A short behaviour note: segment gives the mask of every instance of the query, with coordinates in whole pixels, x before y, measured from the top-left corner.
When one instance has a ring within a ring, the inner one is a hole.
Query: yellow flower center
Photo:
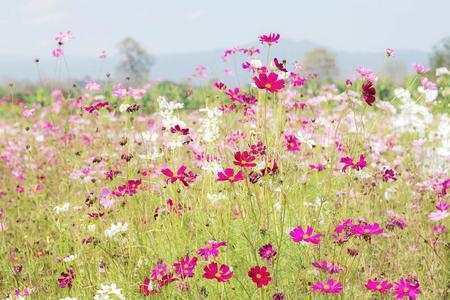
[[[229,179],[231,181],[232,181],[236,178],[234,176],[230,176]]]
[[[246,163],[246,161],[245,160],[241,160],[241,164],[245,165]]]
[[[215,275],[216,278],[220,278],[222,275],[223,274],[217,273]]]
[[[190,266],[188,264],[184,264],[184,268],[188,268]]]
[[[371,232],[370,231],[369,229],[365,229],[364,232],[365,233],[367,234]]]
[[[289,143],[290,148],[291,147],[294,147],[294,143]]]
[[[270,89],[272,86],[270,83],[266,83],[265,86],[266,89]]]
[[[256,277],[258,279],[260,279],[262,276],[259,274],[257,274]]]
[[[304,234],[303,237],[304,240],[308,239],[310,236],[308,234]]]
[[[410,292],[409,291],[409,288],[404,288],[403,292],[406,293]]]
[[[327,284],[324,285],[324,290],[329,290],[330,288],[331,287]]]
[[[382,288],[382,286],[381,285],[377,285],[376,288],[377,290],[381,290]]]

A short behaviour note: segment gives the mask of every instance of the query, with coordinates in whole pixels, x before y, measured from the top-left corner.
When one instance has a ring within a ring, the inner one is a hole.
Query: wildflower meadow
[[[13,83],[2,88],[0,103],[0,299],[424,299],[449,299],[449,260],[450,116],[450,71],[444,66],[433,69],[419,63],[408,67],[415,73],[396,85],[365,66],[354,69],[354,76],[346,81],[322,82],[318,75],[298,62],[288,61],[273,54],[283,42],[283,34],[266,32],[254,38],[255,46],[230,48],[216,60],[231,61],[246,75],[237,82],[207,78],[208,66],[199,66],[186,84],[111,79],[108,73],[99,80],[89,79],[77,84],[66,81],[32,86],[21,90]],[[73,32],[60,32],[53,41],[52,58],[66,68],[67,45],[79,41]],[[382,56],[387,61],[402,55],[389,47]],[[108,53],[102,50],[97,60],[108,59]]]

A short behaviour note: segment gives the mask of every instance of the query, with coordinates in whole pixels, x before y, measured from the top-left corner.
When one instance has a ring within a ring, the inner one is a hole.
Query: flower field
[[[339,83],[320,83],[314,73],[269,53],[283,41],[279,34],[272,33],[258,36],[259,48],[233,48],[224,53],[223,59],[238,59],[251,84],[226,83],[214,80],[204,86],[163,85],[156,83],[109,82],[89,80],[84,85],[67,89],[40,87],[19,98],[11,84],[0,103],[0,298],[5,299],[371,299],[448,299],[450,246],[448,236],[449,215],[450,161],[450,72],[445,68],[432,70],[422,65],[413,65],[415,76],[381,96],[380,80],[372,70],[361,67],[356,70],[354,79]],[[71,33],[60,33],[53,54],[57,60],[65,57],[63,45],[72,39]],[[198,67],[194,78],[204,79],[205,67]],[[395,50],[386,49],[386,59],[395,59]]]

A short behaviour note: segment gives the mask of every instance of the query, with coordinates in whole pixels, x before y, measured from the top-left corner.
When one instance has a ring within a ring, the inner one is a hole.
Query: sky
[[[219,48],[237,46],[257,41],[258,34],[278,31],[284,38],[311,41],[338,51],[382,51],[387,48],[431,51],[433,45],[443,38],[450,35],[450,0],[271,0],[222,0],[76,0],[0,0],[0,36],[1,40],[0,55],[31,56],[49,55],[55,43],[53,38],[57,32],[71,30],[77,38],[65,47],[74,56],[97,56],[102,49],[115,54],[117,42],[129,35],[137,40],[154,55],[203,51]]]

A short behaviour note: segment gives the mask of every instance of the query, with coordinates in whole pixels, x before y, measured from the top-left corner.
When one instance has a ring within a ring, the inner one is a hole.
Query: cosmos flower
[[[259,37],[259,41],[263,43],[268,43],[266,44],[271,45],[274,43],[278,43],[278,41],[280,38],[280,34],[276,33],[270,33],[266,35],[260,35]]]
[[[390,48],[387,48],[385,51],[386,56],[389,57],[394,57],[396,53],[394,49]]]
[[[180,180],[185,186],[189,186],[189,184],[187,180],[186,179],[187,175],[186,173],[187,167],[184,165],[183,165],[175,172],[174,172],[168,168],[165,168],[161,170],[161,173],[165,175],[167,177],[167,182],[174,183],[178,180]]]
[[[345,157],[341,158],[340,162],[344,164],[344,166],[342,170],[345,173],[348,168],[352,168],[356,170],[360,170],[364,169],[367,165],[367,163],[363,154],[361,154],[358,161],[355,163],[353,159],[350,157]]]
[[[64,55],[64,50],[61,48],[56,48],[52,51],[52,55],[57,58],[58,58]]]
[[[263,286],[267,286],[272,279],[270,276],[270,274],[265,266],[259,267],[261,266],[254,266],[248,271],[248,275],[257,286],[257,288],[262,288]]]
[[[175,273],[179,275],[180,275],[181,278],[192,277],[194,276],[194,270],[197,264],[197,257],[193,257],[191,260],[189,256],[187,254],[185,258],[180,258],[179,262],[172,264],[175,268]]]
[[[330,274],[338,274],[342,272],[343,270],[343,268],[339,266],[334,263],[331,263],[326,260],[321,261],[323,262],[312,262],[312,266],[320,270],[322,270]]]
[[[313,229],[311,226],[307,226],[307,230],[305,232],[301,226],[296,227],[298,228],[293,229],[290,233],[291,238],[295,243],[306,242],[306,243],[319,244],[321,233],[313,234]]]
[[[285,67],[286,62],[284,61],[280,63],[277,58],[274,58],[274,62],[273,60],[275,66],[279,71],[284,72],[288,72],[286,68]]]
[[[73,269],[74,268],[70,267],[66,269],[66,272],[62,272],[58,280],[58,283],[61,289],[67,287],[70,289],[71,289],[73,281],[74,277],[75,279],[75,274]]]
[[[427,67],[420,64],[419,64],[416,63],[412,65],[415,70],[417,74],[425,74],[429,72],[430,70],[431,69]]]
[[[408,279],[400,278],[399,282],[394,282],[395,287],[393,292],[394,296],[398,299],[403,299],[409,296],[409,300],[414,300],[416,299],[416,295],[421,294],[420,286],[418,282],[413,283],[411,279],[407,278]]]
[[[372,280],[368,279],[368,281],[365,285],[366,289],[371,291],[376,292],[383,294],[389,291],[390,287],[391,289],[393,285],[391,284],[387,281],[382,281]]]
[[[204,271],[203,278],[210,279],[214,279],[218,281],[219,282],[225,282],[229,280],[230,280],[233,275],[233,273],[232,268],[224,264],[222,264],[219,268],[216,262],[212,262],[204,268]]]
[[[256,157],[248,153],[250,152],[246,151],[241,152],[239,151],[234,154],[234,159],[233,164],[237,166],[246,167],[255,167],[256,165],[257,164],[253,162],[256,158]]]
[[[375,87],[373,87],[372,81],[366,81],[366,82],[362,84],[362,95],[366,103],[370,106],[372,106],[376,99],[375,97],[376,93],[376,91]]]
[[[217,257],[219,254],[218,249],[223,246],[227,246],[227,242],[225,241],[217,242],[213,240],[209,240],[211,241],[208,241],[208,246],[204,248],[197,250],[197,254],[198,254],[204,258],[206,260],[208,260],[211,255]]]
[[[292,152],[299,151],[300,151],[300,145],[301,145],[298,139],[293,135],[289,135],[285,137],[287,150]]]
[[[222,171],[224,172],[218,172],[218,181],[228,181],[232,183],[239,181],[244,180],[244,178],[242,173],[243,172],[239,170],[235,175],[233,168],[227,168]]]
[[[311,287],[313,291],[320,292],[324,293],[335,294],[339,293],[342,289],[342,283],[335,281],[332,279],[328,279],[327,282],[318,282],[314,283]]]
[[[277,73],[271,72],[270,72],[268,76],[266,73],[261,73],[257,76],[253,77],[253,80],[256,86],[260,89],[266,90],[272,93],[276,93],[277,92],[285,87],[285,81],[282,79],[277,78],[279,77]]]
[[[143,282],[140,287],[140,293],[145,296],[154,295],[158,292],[156,290],[153,285],[153,284],[149,278],[147,277],[145,277]]]
[[[261,258],[266,259],[268,263],[271,263],[271,259],[277,254],[277,250],[269,243],[264,245],[259,248],[258,252]]]
[[[364,236],[379,235],[383,233],[383,229],[381,228],[380,227],[378,223],[374,223],[373,225],[369,224],[365,225],[353,225],[350,231],[350,233],[358,236]]]

